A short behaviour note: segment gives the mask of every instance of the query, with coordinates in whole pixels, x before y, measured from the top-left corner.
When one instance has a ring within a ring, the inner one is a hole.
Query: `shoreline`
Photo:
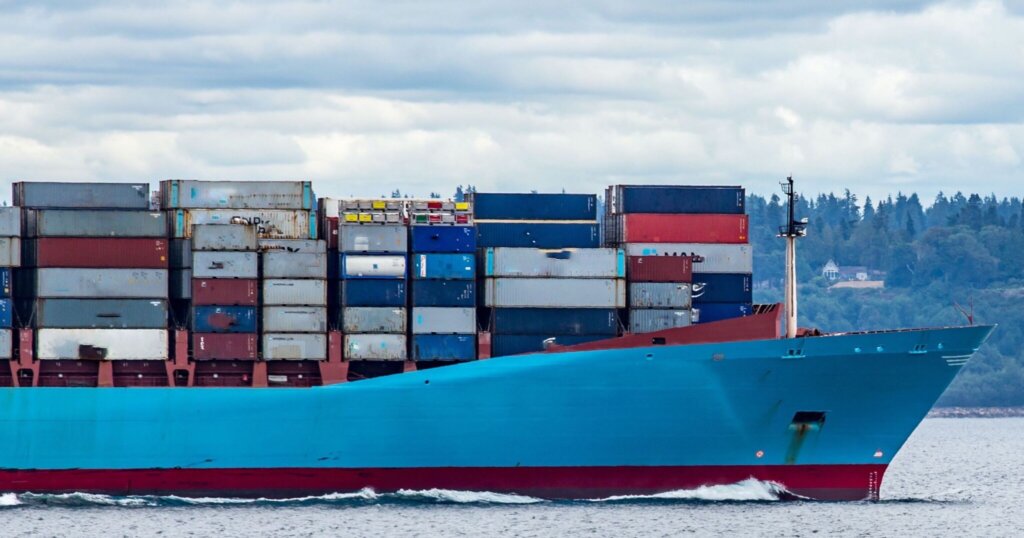
[[[1003,418],[1024,417],[1024,407],[937,407],[930,410],[926,418]]]

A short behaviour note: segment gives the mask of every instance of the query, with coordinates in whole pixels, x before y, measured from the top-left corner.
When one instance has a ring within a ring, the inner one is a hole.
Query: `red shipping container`
[[[259,283],[257,279],[227,279],[205,278],[192,280],[192,301],[194,305],[243,306],[254,306],[258,305]]]
[[[688,256],[629,256],[628,261],[628,268],[627,277],[630,282],[681,282],[688,283],[692,281],[692,259]]]
[[[246,333],[193,333],[193,356],[195,360],[258,360],[258,335]]]
[[[330,250],[338,250],[339,230],[339,219],[336,217],[326,217],[324,224],[324,232],[326,236],[327,248]]]
[[[168,241],[164,239],[140,238],[81,238],[47,237],[34,239],[28,248],[34,249],[34,257],[30,253],[29,260],[34,258],[36,267],[97,268],[122,268],[167,269],[169,265],[168,248]]]
[[[711,243],[744,244],[748,243],[748,215],[718,214],[652,214],[635,213],[620,215],[619,233],[621,242],[652,243]]]

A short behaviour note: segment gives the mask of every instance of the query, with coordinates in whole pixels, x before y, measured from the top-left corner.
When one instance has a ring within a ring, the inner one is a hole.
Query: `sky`
[[[759,194],[777,193],[779,180],[791,174],[806,193],[851,189],[862,197],[916,191],[927,201],[940,192],[975,191],[1013,197],[1024,192],[1024,2],[812,1],[709,0],[551,1],[427,0],[382,2],[224,1],[132,2],[75,0],[60,2],[0,0],[0,192],[7,193],[12,180],[310,179],[321,196],[378,196],[396,189],[414,195],[451,194],[457,184],[471,184],[481,191],[599,192],[612,183],[740,184]]]

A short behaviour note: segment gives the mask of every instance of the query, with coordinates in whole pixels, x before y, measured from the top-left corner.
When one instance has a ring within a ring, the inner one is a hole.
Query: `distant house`
[[[842,288],[879,288],[884,287],[885,272],[871,269],[865,266],[840,266],[833,260],[829,260],[823,267],[821,273],[824,278],[831,282],[837,283],[831,287]],[[850,285],[857,282],[860,285]]]

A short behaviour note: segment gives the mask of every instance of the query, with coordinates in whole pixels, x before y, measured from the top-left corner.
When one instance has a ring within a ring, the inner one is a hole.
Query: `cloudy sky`
[[[970,190],[1020,196],[1024,183],[1024,4],[1007,1],[958,2],[645,0],[540,1],[434,0],[379,2],[224,1],[156,2],[0,0],[0,188],[6,195],[10,180],[298,179],[313,179],[320,195],[378,195],[396,188],[421,196],[435,190],[448,196],[457,184],[474,184],[481,190],[598,191],[613,182],[743,184],[756,193],[776,192],[778,179],[793,173],[805,192],[852,188],[864,196],[915,190],[930,199],[939,191]]]

